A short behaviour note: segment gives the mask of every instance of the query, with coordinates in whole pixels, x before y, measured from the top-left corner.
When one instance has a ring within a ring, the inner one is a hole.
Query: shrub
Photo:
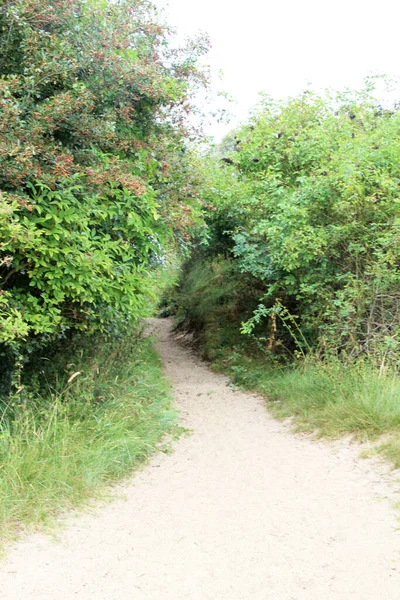
[[[193,218],[190,206],[190,181],[183,194],[176,189],[181,187],[169,165],[188,162],[185,144],[190,97],[194,89],[205,82],[205,75],[196,67],[197,57],[207,49],[207,41],[200,39],[181,49],[169,49],[170,30],[162,24],[152,4],[146,0],[121,0],[114,2],[75,0],[5,0],[0,9],[0,345],[10,365],[35,347],[65,333],[72,328],[103,331],[119,325],[122,329],[142,315],[149,293],[148,273],[156,263],[173,231],[187,231]],[[9,388],[10,376],[6,373],[0,387]]]

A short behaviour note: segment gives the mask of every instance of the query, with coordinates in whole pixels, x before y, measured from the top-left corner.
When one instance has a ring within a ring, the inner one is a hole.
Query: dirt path
[[[211,373],[190,351],[179,346],[169,336],[169,322],[154,320],[151,325],[161,330],[158,346],[173,386],[183,422],[193,433],[177,442],[174,454],[160,454],[124,488],[126,498],[74,519],[61,534],[61,544],[38,534],[17,545],[0,569],[0,599],[7,600],[224,600],[400,600],[400,535],[392,506],[394,495],[389,475],[380,467],[357,459],[357,449],[343,442],[334,446],[290,434],[286,428],[269,417],[262,400],[253,395],[231,390],[225,377]]]

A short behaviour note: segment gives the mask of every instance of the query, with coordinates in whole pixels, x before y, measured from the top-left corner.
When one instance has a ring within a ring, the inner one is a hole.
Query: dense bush
[[[204,202],[210,206],[205,217],[208,228],[199,238],[196,251],[208,260],[217,255],[231,258],[236,273],[247,279],[249,300],[253,297],[254,282],[261,291],[253,317],[245,323],[242,330],[263,336],[269,349],[280,352],[287,343],[288,332],[294,346],[303,353],[311,349],[354,356],[369,355],[379,363],[399,361],[400,290],[400,111],[396,108],[390,110],[380,107],[367,89],[360,93],[321,97],[308,93],[281,103],[265,98],[247,125],[237,132],[235,149],[216,165],[212,160],[207,168],[208,183],[203,192]]]
[[[0,9],[0,337],[2,358],[12,364],[14,358],[72,328],[105,330],[138,319],[148,299],[148,275],[172,230],[186,234],[197,208],[190,178],[175,182],[178,162],[185,169],[187,151],[184,141],[188,134],[185,124],[190,108],[190,94],[205,81],[205,75],[196,67],[197,57],[208,48],[206,40],[201,39],[180,50],[169,48],[170,32],[160,21],[154,8],[148,0],[121,0],[114,2],[95,0],[5,0]],[[10,387],[10,370],[4,369],[3,388]]]

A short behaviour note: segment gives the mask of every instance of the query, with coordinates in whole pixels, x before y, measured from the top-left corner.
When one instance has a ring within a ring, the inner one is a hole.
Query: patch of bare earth
[[[393,475],[377,463],[358,459],[358,447],[345,442],[330,444],[291,434],[288,428],[269,417],[262,398],[233,390],[224,376],[213,374],[190,350],[179,345],[170,337],[170,322],[152,320],[150,326],[159,331],[158,347],[165,364],[166,373],[172,383],[183,425],[191,430],[191,434],[176,441],[173,454],[160,454],[124,487],[125,498],[70,520],[58,543],[39,535],[32,536],[12,549],[0,570],[0,597],[5,600],[214,600],[400,600],[400,536],[394,508],[395,488]]]

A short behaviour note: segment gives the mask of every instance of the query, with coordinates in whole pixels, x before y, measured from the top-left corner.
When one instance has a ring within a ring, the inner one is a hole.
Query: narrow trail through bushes
[[[150,326],[159,332],[158,347],[173,387],[183,426],[191,432],[174,443],[174,453],[160,453],[131,481],[121,486],[125,497],[92,512],[68,519],[68,527],[60,533],[61,542],[54,542],[43,535],[34,535],[14,547],[0,567],[0,597],[5,600],[185,600],[398,600],[400,587],[400,535],[393,505],[396,498],[394,476],[382,465],[358,459],[358,447],[343,441],[335,443],[318,442],[290,433],[287,427],[270,418],[260,397],[232,389],[226,377],[212,373],[190,350],[177,344],[170,335],[170,321],[150,320]]]

